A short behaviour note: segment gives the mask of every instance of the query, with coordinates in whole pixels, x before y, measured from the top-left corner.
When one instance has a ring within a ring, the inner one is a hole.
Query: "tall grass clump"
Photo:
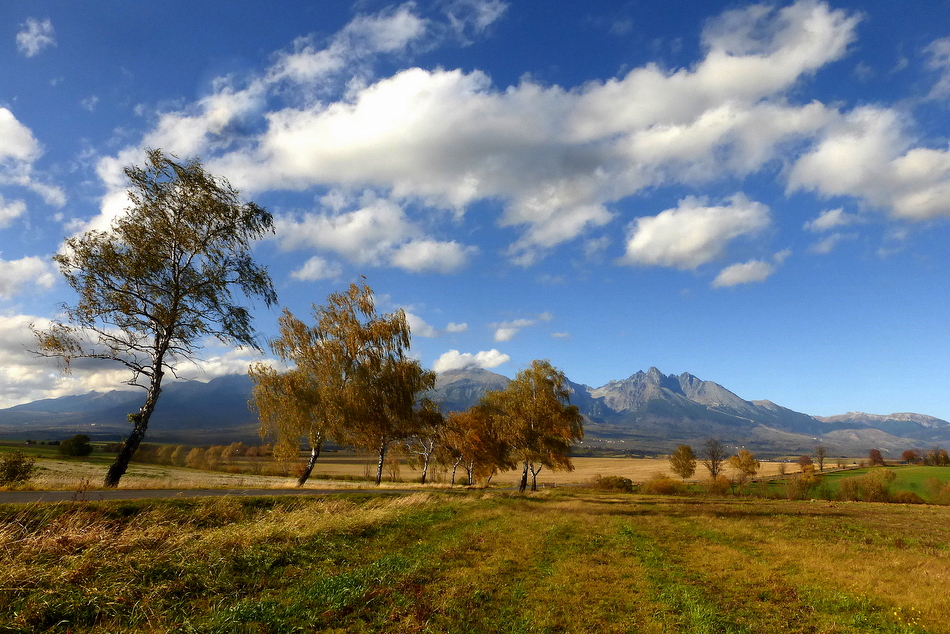
[[[636,489],[636,487],[631,479],[621,476],[612,475],[604,476],[597,474],[592,483],[592,488],[603,491],[607,491],[629,493],[633,493]]]
[[[655,473],[646,481],[641,486],[640,491],[645,494],[664,495],[687,495],[689,492],[688,486],[683,482],[672,478],[662,473]]]

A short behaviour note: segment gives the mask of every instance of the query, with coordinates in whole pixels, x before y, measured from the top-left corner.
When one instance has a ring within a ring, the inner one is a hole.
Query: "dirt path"
[[[418,491],[421,489],[365,489],[342,488],[338,489],[196,489],[138,490],[132,489],[73,491],[0,491],[0,504],[72,501],[87,501],[120,500],[148,498],[183,498],[229,496],[273,496],[296,495],[315,496],[359,491],[359,492],[379,494],[404,494]]]

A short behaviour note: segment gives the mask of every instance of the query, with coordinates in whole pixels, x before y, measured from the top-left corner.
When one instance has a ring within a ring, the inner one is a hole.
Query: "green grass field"
[[[950,483],[950,468],[946,467],[906,465],[885,467],[896,474],[896,478],[890,486],[891,491],[905,491],[917,494],[925,500],[930,500],[931,494],[926,485],[927,480],[933,478],[945,484]],[[842,472],[830,473],[824,476],[823,481],[832,493],[836,493],[842,478],[859,477],[880,467],[858,469]]]
[[[372,496],[365,494],[306,499],[263,498],[0,506],[0,632],[526,632],[710,632],[893,633],[950,632],[950,507],[744,499],[671,498],[560,490],[525,496],[480,492]]]

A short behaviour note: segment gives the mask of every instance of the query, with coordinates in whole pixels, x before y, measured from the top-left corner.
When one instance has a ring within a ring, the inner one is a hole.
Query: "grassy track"
[[[351,495],[321,499],[238,499],[149,501],[0,507],[0,632],[417,632],[620,632],[761,633],[950,632],[950,508],[877,504],[651,497],[559,490],[529,497],[494,493],[418,493],[406,496]]]

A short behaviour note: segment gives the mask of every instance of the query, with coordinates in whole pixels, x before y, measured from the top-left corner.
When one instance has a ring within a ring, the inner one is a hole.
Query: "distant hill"
[[[905,449],[940,444],[950,448],[950,423],[933,417],[910,413],[875,415],[856,412],[830,417],[815,417],[785,408],[767,400],[747,401],[718,384],[689,374],[665,375],[655,367],[596,388],[569,381],[573,402],[585,416],[586,444],[643,452],[666,452],[681,442],[697,446],[713,435],[728,445],[746,447],[763,454],[811,453],[819,442],[827,446],[830,455],[864,455],[873,447],[894,458]],[[167,383],[150,425],[148,440],[185,443],[258,442],[256,414],[247,407],[252,385],[247,375],[231,375],[204,382],[192,381]],[[118,439],[129,431],[126,415],[137,410],[144,396],[143,392],[113,391],[42,400],[0,410],[0,437],[14,438],[57,439],[82,431],[97,439]],[[486,391],[503,389],[510,379],[485,369],[472,368],[442,372],[429,396],[441,404],[445,411],[464,410],[477,402]]]
[[[227,375],[207,382],[193,381],[166,382],[149,426],[147,441],[210,443],[240,440],[247,442],[259,442],[257,416],[248,407],[252,383],[247,375]],[[96,439],[120,439],[131,429],[126,416],[138,410],[144,399],[144,390],[117,390],[40,400],[0,410],[0,437],[33,438],[37,440],[59,439],[70,434],[85,433]]]

